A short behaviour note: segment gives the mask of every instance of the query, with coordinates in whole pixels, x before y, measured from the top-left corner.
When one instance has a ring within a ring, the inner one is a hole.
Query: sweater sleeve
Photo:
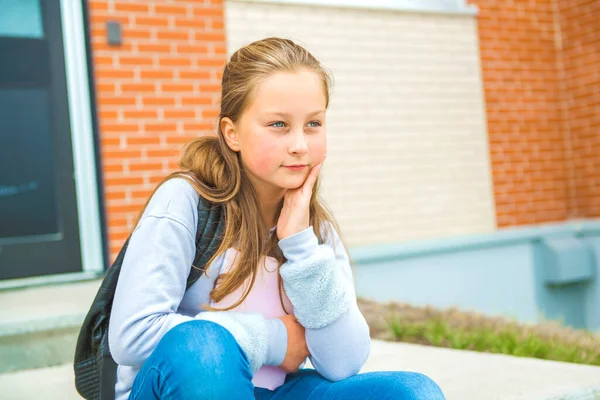
[[[288,261],[281,267],[281,274],[284,281],[284,288],[294,307],[294,312],[298,320],[306,329],[306,339],[311,361],[316,370],[329,380],[338,381],[357,374],[369,357],[371,341],[367,324],[357,305],[350,263],[347,252],[333,227],[329,230],[324,244],[320,246],[311,226],[302,232],[280,241],[279,245]]]
[[[165,334],[176,325],[193,320],[194,317],[177,313],[186,289],[186,283],[195,253],[195,235],[197,224],[197,209],[198,195],[189,183],[182,179],[173,179],[162,185],[155,193],[131,237],[123,262],[115,293],[109,324],[109,346],[113,357],[119,365],[141,367]],[[205,311],[195,318],[213,320],[229,330],[246,353],[253,371],[264,363],[275,363],[282,359],[280,342],[287,342],[287,334],[283,334],[281,321],[268,321],[259,315],[241,315],[220,312],[218,316],[211,316],[217,312]],[[256,344],[256,338],[260,338],[260,344]]]

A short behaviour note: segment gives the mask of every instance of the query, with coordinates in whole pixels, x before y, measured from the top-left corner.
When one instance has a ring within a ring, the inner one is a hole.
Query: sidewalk
[[[422,346],[410,344],[373,341],[371,356],[363,372],[382,370],[411,370],[425,373],[439,383],[449,400],[585,400],[600,399],[600,367],[594,367],[538,360]],[[72,366],[68,364],[62,366],[22,371],[0,375],[0,386],[3,400],[27,400],[32,399],[63,400],[79,399],[73,385]]]

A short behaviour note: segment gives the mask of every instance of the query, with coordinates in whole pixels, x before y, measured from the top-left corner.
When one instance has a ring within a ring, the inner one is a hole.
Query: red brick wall
[[[182,0],[172,4],[164,1],[92,0],[89,3],[93,58],[106,199],[110,252],[112,261],[126,238],[135,217],[156,183],[175,167],[181,146],[196,136],[214,131],[219,110],[220,80],[226,57],[223,5],[221,0]],[[108,20],[122,22],[123,44],[117,47],[108,46],[106,36],[106,24]]]
[[[568,126],[573,145],[573,178],[576,197],[575,207],[578,217],[593,217],[600,216],[600,0],[573,0],[568,2],[558,1],[560,14],[561,37],[566,89],[566,105],[569,117]]]
[[[565,2],[554,0],[527,1],[472,0],[479,8],[479,35],[498,226],[531,224],[600,215],[600,156],[597,151],[600,141],[598,129],[600,124],[598,107],[600,103],[599,87],[600,51],[600,0],[580,0]]]
[[[560,54],[556,47],[555,10],[552,1],[524,1],[478,0],[473,2],[479,7],[478,23],[492,167],[498,226],[529,224],[551,221],[562,220],[570,216],[569,205],[573,200],[568,181],[569,140],[566,134],[566,117],[559,64]]]

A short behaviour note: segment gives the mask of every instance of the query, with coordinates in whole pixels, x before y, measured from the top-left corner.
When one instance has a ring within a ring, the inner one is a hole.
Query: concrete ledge
[[[82,323],[100,284],[100,280],[54,285],[14,290],[0,290],[0,304],[9,306],[0,308],[0,373],[53,366],[72,362],[78,333]]]
[[[31,332],[26,334],[0,337],[0,359],[3,361],[0,364],[0,373],[4,373],[28,369],[41,368],[69,363],[73,361],[75,346],[79,330],[79,326],[71,326]]]
[[[0,324],[0,343],[7,337],[31,334],[40,332],[67,329],[79,327],[84,320],[86,313],[81,314],[54,316],[15,323],[4,323]]]
[[[549,224],[532,227],[506,228],[491,233],[426,240],[418,240],[400,243],[380,245],[354,247],[350,251],[354,263],[358,265],[395,260],[454,253],[526,244],[552,238],[581,237],[600,235],[600,221],[590,220],[589,221]]]
[[[415,371],[429,376],[440,385],[448,400],[600,400],[600,367],[596,367],[466,351],[455,350],[401,343],[384,342],[374,339],[370,356],[361,373],[376,371]],[[80,399],[74,387],[73,369],[71,363],[62,366],[4,374],[0,374],[0,384],[3,400],[27,400],[39,397],[39,393],[44,393],[44,400],[67,400]]]

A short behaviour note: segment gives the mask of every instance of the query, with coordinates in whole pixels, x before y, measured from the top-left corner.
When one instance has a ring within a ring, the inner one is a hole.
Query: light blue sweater
[[[198,194],[186,180],[180,178],[168,181],[160,187],[152,198],[130,240],[117,286],[109,326],[109,345],[113,357],[119,366],[117,371],[116,400],[128,398],[135,376],[165,333],[178,324],[195,319],[209,320],[218,323],[230,331],[247,355],[253,373],[264,365],[280,365],[284,360],[287,347],[287,330],[280,319],[267,320],[258,313],[245,313],[233,311],[211,312],[203,310],[200,305],[209,304],[209,296],[224,261],[224,256],[218,257],[208,268],[209,273],[204,275],[186,292],[186,282],[195,252]],[[357,306],[350,264],[343,245],[334,229],[323,230],[326,237],[325,244],[320,245],[312,227],[278,242],[287,260],[280,270],[286,293],[293,305],[296,318],[306,329],[306,341],[314,368],[326,378],[335,381],[355,375],[365,363],[370,351],[369,327]]]

